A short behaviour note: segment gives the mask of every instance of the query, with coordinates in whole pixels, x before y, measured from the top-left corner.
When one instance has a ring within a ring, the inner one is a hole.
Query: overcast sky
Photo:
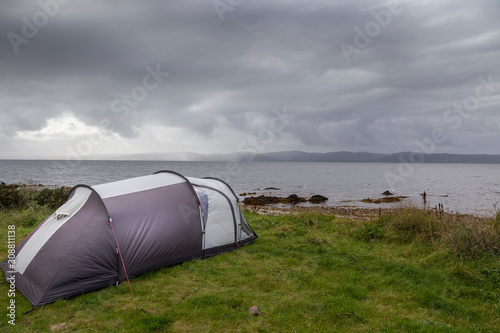
[[[458,1],[454,0],[412,1],[262,1],[258,0],[102,1],[0,1],[0,158],[64,158],[70,155],[121,154],[180,152],[220,153],[244,150],[262,152],[295,149],[314,152],[347,150],[390,153],[404,151],[499,154],[500,132],[500,4],[497,0]]]

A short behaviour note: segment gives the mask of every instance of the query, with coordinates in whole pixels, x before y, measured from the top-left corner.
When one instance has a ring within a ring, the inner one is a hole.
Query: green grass
[[[131,281],[138,308],[143,310],[135,310],[127,282],[40,307],[25,316],[20,314],[31,309],[31,304],[18,292],[16,296],[17,315],[15,328],[7,324],[6,309],[9,301],[6,284],[0,288],[0,332],[49,332],[52,325],[61,324],[61,331],[91,332],[96,331],[133,332],[336,332],[500,332],[500,261],[494,244],[488,249],[466,254],[454,246],[451,228],[429,229],[435,218],[441,223],[448,223],[419,211],[408,211],[382,217],[380,221],[363,222],[310,213],[301,215],[265,216],[245,211],[245,216],[260,238],[254,243],[238,250],[204,260],[196,260],[145,274]],[[6,253],[7,224],[17,225],[17,236],[19,241],[52,211],[32,205],[24,210],[0,210],[0,244],[0,253]],[[257,305],[262,314],[258,317],[250,315],[247,308]]]

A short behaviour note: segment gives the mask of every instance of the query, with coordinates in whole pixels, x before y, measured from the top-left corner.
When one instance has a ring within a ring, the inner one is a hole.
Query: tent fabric
[[[119,245],[129,278],[163,267],[232,250],[241,245],[253,242],[257,237],[244,218],[239,207],[239,201],[229,185],[217,179],[187,178],[174,172],[164,171],[155,174],[94,186],[78,185],[71,190],[68,201],[45,220],[16,247],[16,287],[36,306],[112,285],[127,279],[117,251]],[[0,265],[6,278],[12,274],[6,258]],[[111,221],[114,228],[115,237],[111,228]]]
[[[111,232],[106,209],[96,192],[92,192],[84,206],[59,228],[45,243],[27,266],[23,273],[19,272],[15,273],[16,288],[22,292],[34,306],[53,302],[58,299],[105,287],[115,283],[117,279],[117,258],[115,250],[116,246]],[[16,255],[20,253],[30,240],[38,237],[39,231],[43,230],[43,222],[39,228],[19,244],[15,251]],[[7,277],[10,270],[4,260],[0,265]]]
[[[81,186],[81,188],[77,188],[73,196],[41,225],[37,233],[37,237],[30,238],[26,244],[16,256],[16,270],[21,273],[23,273],[41,248],[47,241],[61,227],[75,214],[82,208],[93,191],[90,190]]]
[[[230,186],[226,183],[216,178],[208,178],[198,179],[188,177],[191,183],[196,190],[200,188],[205,189],[208,193],[212,193],[212,201],[217,205],[224,205],[230,209],[214,209],[214,211],[229,215],[230,211],[235,225],[229,226],[230,217],[219,217],[215,214],[211,214],[208,218],[213,231],[206,236],[212,242],[216,243],[218,242],[210,237],[221,238],[224,233],[230,238],[238,241],[231,244],[233,246],[244,245],[253,240],[257,236],[245,220],[240,210],[238,198]],[[234,236],[231,236],[230,230],[234,231]],[[225,241],[219,240],[222,245]],[[210,243],[207,247],[210,248]]]

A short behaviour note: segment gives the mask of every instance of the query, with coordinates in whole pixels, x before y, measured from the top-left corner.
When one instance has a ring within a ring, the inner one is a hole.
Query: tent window
[[[207,223],[209,207],[208,196],[203,190],[196,188],[195,190],[201,203],[202,214],[203,224],[203,230],[205,230]]]

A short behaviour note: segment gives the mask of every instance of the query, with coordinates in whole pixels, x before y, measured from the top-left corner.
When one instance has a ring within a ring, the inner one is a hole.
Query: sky
[[[500,138],[500,5],[497,0],[458,1],[454,0],[413,1],[247,0],[119,1],[78,1],[62,0],[16,1],[0,1],[0,158],[91,158],[97,156],[155,153],[194,152],[198,153],[265,152],[299,150],[311,152],[358,151],[393,153],[401,151],[498,154]]]

